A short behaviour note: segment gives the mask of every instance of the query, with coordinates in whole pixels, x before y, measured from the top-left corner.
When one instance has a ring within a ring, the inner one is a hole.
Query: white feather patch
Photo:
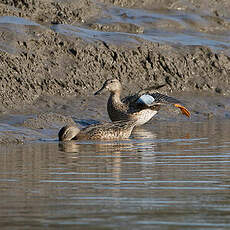
[[[141,96],[137,101],[137,103],[142,104],[148,105],[148,106],[152,105],[152,104],[155,100],[151,95],[145,94]]]
[[[157,111],[150,109],[145,109],[141,111],[136,114],[133,114],[135,117],[137,121],[136,125],[139,126],[144,124],[150,120],[156,113],[157,115]]]

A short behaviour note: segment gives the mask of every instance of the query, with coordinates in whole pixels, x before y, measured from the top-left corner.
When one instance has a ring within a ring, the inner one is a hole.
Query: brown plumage
[[[109,140],[124,139],[129,138],[134,127],[135,127],[136,123],[135,121],[119,121],[113,123],[109,122],[101,124],[91,125],[81,130],[76,126],[72,126],[68,125],[63,127],[58,133],[59,141],[80,140]]]
[[[126,97],[121,99],[122,86],[118,79],[110,79],[106,80],[101,89],[96,92],[95,95],[100,94],[107,90],[111,93],[110,94],[107,105],[107,109],[109,116],[112,121],[127,120],[135,120],[137,125],[141,125],[149,121],[159,110],[161,105],[170,105],[170,104],[175,106],[181,110],[183,114],[189,117],[191,113],[183,106],[182,106],[180,101],[172,97],[158,93],[151,93],[149,89],[141,91],[134,95]]]

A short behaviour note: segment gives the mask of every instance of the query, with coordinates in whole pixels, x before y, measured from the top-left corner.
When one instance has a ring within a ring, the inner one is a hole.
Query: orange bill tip
[[[174,106],[180,109],[183,115],[187,115],[185,116],[190,117],[190,112],[183,106],[179,104],[174,104]]]

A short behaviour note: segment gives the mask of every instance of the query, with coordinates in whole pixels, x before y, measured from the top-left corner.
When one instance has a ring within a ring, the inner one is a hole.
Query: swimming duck
[[[59,140],[60,141],[81,140],[109,140],[124,139],[129,138],[133,129],[136,125],[136,121],[131,120],[133,121],[125,121],[109,122],[101,124],[91,125],[87,127],[80,130],[77,126],[69,125],[62,127],[58,134]]]
[[[183,115],[190,117],[190,112],[183,106],[182,106],[180,101],[172,97],[158,93],[148,93],[148,91],[143,90],[134,95],[126,97],[122,99],[120,98],[122,90],[122,86],[118,79],[112,78],[114,79],[109,79],[105,81],[101,89],[96,92],[95,95],[100,94],[107,90],[111,93],[110,94],[107,104],[107,110],[111,121],[128,120],[135,120],[137,126],[143,125],[151,119],[159,110],[161,105],[171,104],[180,109]]]

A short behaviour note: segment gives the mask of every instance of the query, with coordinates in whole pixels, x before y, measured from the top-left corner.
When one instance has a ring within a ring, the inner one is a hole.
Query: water
[[[71,36],[80,37],[88,42],[99,41],[118,44],[137,44],[143,40],[146,40],[152,42],[176,44],[177,45],[198,45],[207,46],[216,51],[221,51],[229,48],[229,31],[222,27],[220,31],[218,31],[212,27],[214,18],[208,18],[206,14],[190,13],[178,10],[168,10],[163,11],[155,10],[131,9],[125,8],[113,7],[104,9],[104,16],[95,20],[89,24],[86,23],[82,25],[72,25],[60,24],[51,26],[51,29],[56,32],[61,33],[67,36]],[[228,22],[228,18],[222,18],[222,20]]]
[[[97,18],[93,18],[88,22],[68,24],[46,25],[42,25],[27,19],[11,16],[4,16],[0,17],[0,32],[6,33],[9,38],[5,39],[0,39],[0,50],[10,53],[15,53],[19,51],[16,44],[11,41],[37,39],[36,35],[46,30],[50,30],[63,34],[68,37],[79,37],[87,42],[94,42],[101,41],[106,43],[110,43],[118,45],[136,45],[146,41],[178,45],[200,45],[209,47],[215,51],[228,53],[230,48],[229,29],[229,18],[223,17],[218,18],[205,12],[199,10],[189,12],[181,10],[159,10],[133,9],[117,7],[107,7],[102,4],[98,4],[102,12]]]
[[[73,142],[63,145],[55,141],[30,143],[22,145],[2,145],[0,151],[0,223],[1,229],[112,229],[230,229],[230,223],[230,138],[229,134],[230,124],[228,119],[197,122],[193,121],[167,122],[159,121],[134,130],[131,139],[117,142]]]

